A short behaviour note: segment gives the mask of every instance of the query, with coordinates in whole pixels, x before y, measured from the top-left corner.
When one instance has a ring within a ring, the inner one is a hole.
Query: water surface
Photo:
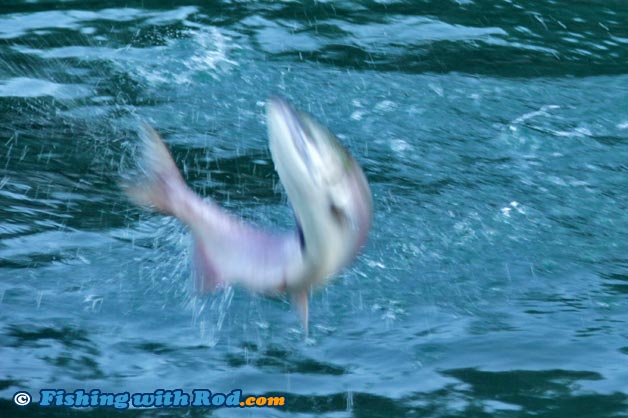
[[[628,7],[624,2],[520,1],[158,2],[84,2],[7,1],[0,8],[0,410],[3,416],[241,416],[286,417],[628,417],[628,298]],[[138,209],[126,200],[117,184],[135,161],[138,119],[146,119],[162,133],[192,188],[254,223],[291,228],[292,216],[267,149],[263,102],[271,94],[282,94],[329,126],[346,144],[364,168],[374,193],[375,219],[369,243],[358,260],[311,300],[311,334],[307,342],[288,301],[261,298],[236,288],[199,300],[190,295],[189,234],[176,220]],[[131,411],[16,408],[10,399],[17,390],[98,388],[104,391],[149,392],[161,387],[223,391],[239,388],[250,394],[286,394],[287,406],[278,409],[234,410]]]

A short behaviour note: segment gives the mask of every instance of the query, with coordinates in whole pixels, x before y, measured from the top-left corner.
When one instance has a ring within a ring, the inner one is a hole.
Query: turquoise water
[[[628,6],[624,1],[586,2],[563,1],[271,2],[84,2],[6,1],[0,5],[0,415],[4,417],[152,416],[362,417],[627,417],[628,408]],[[304,341],[300,323],[287,301],[261,298],[236,288],[199,300],[190,294],[189,234],[176,220],[137,209],[121,193],[117,181],[134,164],[137,120],[146,119],[163,134],[192,188],[254,223],[292,228],[292,216],[270,160],[264,123],[264,99],[279,92],[337,132],[364,168],[374,193],[375,219],[368,246],[354,264],[311,298],[311,336]],[[274,409],[91,410],[13,406],[14,392],[52,389],[144,392],[174,388],[286,395],[286,406]]]

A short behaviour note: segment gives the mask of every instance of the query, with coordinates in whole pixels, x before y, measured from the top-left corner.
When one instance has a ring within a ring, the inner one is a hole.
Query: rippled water
[[[13,407],[13,393],[51,388],[149,392],[159,388],[206,388],[226,392],[236,387],[253,394],[284,393],[288,404],[280,409],[238,410],[92,410],[89,416],[129,416],[400,417],[628,417],[628,5],[623,1],[466,1],[188,2],[108,2],[110,8],[87,1],[4,1],[0,7],[0,405],[1,416],[85,416],[84,410]],[[197,191],[255,223],[291,227],[291,215],[267,150],[263,103],[268,94],[282,94],[315,115],[341,137],[365,169],[375,197],[375,221],[369,244],[357,262],[312,298],[311,338],[304,342],[301,327],[287,301],[259,298],[237,288],[197,301],[189,293],[189,233],[173,219],[136,209],[121,193],[117,181],[134,162],[137,120],[146,119],[163,133],[187,179]]]

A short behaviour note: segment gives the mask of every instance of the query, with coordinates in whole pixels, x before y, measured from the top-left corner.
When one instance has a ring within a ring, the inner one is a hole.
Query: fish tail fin
[[[190,227],[194,233],[193,262],[193,268],[194,288],[197,293],[203,294],[226,286],[220,274],[219,264],[211,256],[210,252],[199,231],[210,235],[213,231],[212,224],[203,221],[205,215],[217,222],[225,221],[219,210],[202,201],[187,185],[175,163],[174,159],[158,133],[148,124],[144,123],[140,126],[139,133],[141,141],[140,151],[138,159],[139,175],[137,179],[127,180],[122,184],[123,189],[132,201],[141,206],[148,207],[163,213],[174,216]]]
[[[295,304],[303,325],[305,337],[307,338],[309,329],[308,322],[309,324],[309,293],[307,289],[302,289],[291,293],[291,298],[293,303]]]
[[[158,211],[176,216],[180,216],[180,202],[184,201],[183,197],[186,193],[191,192],[180,173],[169,151],[157,132],[149,124],[143,123],[139,130],[139,134],[142,142],[141,154],[139,160],[140,180],[131,182],[127,180],[122,186],[129,198],[140,206],[151,207]]]

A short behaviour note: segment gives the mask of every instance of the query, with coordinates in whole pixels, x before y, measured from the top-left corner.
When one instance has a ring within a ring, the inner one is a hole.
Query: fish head
[[[294,108],[285,99],[274,97],[267,102],[267,120],[270,150],[275,167],[293,208],[302,233],[304,257],[311,267],[309,280],[313,283],[325,281],[352,260],[366,240],[372,217],[372,195],[365,176],[360,166],[347,150],[333,134],[309,115]]]

